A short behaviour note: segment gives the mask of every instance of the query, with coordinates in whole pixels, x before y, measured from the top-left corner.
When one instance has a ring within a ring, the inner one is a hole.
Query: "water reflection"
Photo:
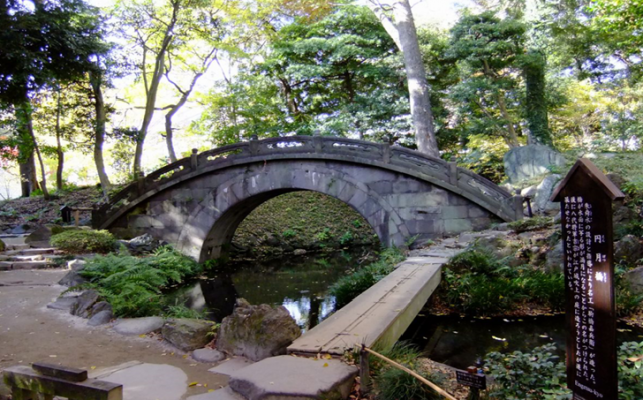
[[[515,318],[475,319],[471,318],[425,316],[417,317],[401,339],[409,341],[421,349],[423,355],[437,361],[462,369],[474,364],[477,358],[483,358],[489,352],[509,353],[515,351],[527,352],[536,347],[551,343],[555,343],[557,355],[564,361],[566,332],[565,327],[565,319],[563,315],[551,316]],[[641,341],[643,337],[643,330],[621,325],[616,337],[618,345],[625,341]]]
[[[176,304],[183,304],[192,309],[206,313],[211,320],[220,321],[226,316],[231,314],[237,298],[244,298],[251,304],[269,304],[275,306],[283,305],[302,329],[306,330],[315,326],[334,312],[336,307],[335,298],[328,294],[328,288],[349,270],[366,264],[374,259],[375,251],[371,248],[359,248],[330,254],[318,255],[288,256],[281,259],[271,260],[267,262],[243,262],[227,265],[210,272],[206,278],[177,290],[174,294]]]

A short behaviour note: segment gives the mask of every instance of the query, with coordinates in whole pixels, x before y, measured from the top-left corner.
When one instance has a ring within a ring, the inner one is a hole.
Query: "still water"
[[[237,298],[244,298],[251,304],[269,304],[275,306],[283,305],[301,328],[305,331],[315,326],[336,310],[335,297],[328,294],[329,287],[349,271],[365,265],[375,260],[376,253],[374,248],[365,247],[324,254],[316,254],[296,256],[292,255],[274,260],[230,263],[208,272],[206,276],[175,291],[173,303],[183,304],[192,309],[205,313],[209,319],[220,322],[223,318],[231,314]]]
[[[565,315],[533,317],[480,319],[445,316],[427,316],[418,316],[401,339],[411,342],[422,351],[422,355],[442,363],[458,368],[465,369],[490,352],[510,353],[514,351],[527,352],[536,347],[551,343],[556,344],[557,354],[564,362],[565,350]],[[626,341],[643,341],[643,330],[619,324],[617,335],[617,346]]]

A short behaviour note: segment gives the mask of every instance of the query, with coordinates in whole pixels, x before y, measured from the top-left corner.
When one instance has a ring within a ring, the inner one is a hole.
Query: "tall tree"
[[[22,164],[29,160],[34,149],[37,154],[41,169],[43,194],[48,198],[44,165],[33,130],[31,97],[41,88],[54,82],[62,83],[72,81],[81,77],[92,68],[89,58],[103,49],[97,39],[98,22],[94,8],[87,6],[82,0],[36,1],[30,7],[27,3],[16,0],[5,0],[0,6],[0,23],[4,28],[0,33],[0,41],[4,43],[0,51],[0,102],[14,105],[20,147]],[[23,186],[23,196],[28,196],[31,188]],[[27,169],[20,169],[24,174]]]
[[[406,70],[411,111],[416,137],[416,141],[419,151],[439,158],[439,152],[436,138],[432,111],[429,96],[430,91],[426,78],[426,72],[423,64],[414,21],[410,4],[408,0],[394,0],[387,4],[377,0],[369,0],[368,5],[378,18],[403,55]]]
[[[209,66],[216,54],[213,43],[218,36],[219,12],[226,2],[206,0],[167,0],[160,2],[149,0],[123,0],[118,3],[114,12],[126,28],[122,31],[131,44],[131,49],[137,58],[138,75],[143,84],[145,99],[143,118],[138,134],[134,159],[133,168],[135,174],[140,173],[144,145],[154,113],[157,108],[157,98],[163,77],[169,78],[179,93],[179,100],[174,104],[166,108],[170,109],[166,117],[168,133],[166,137],[171,158],[173,154],[171,118],[186,101],[198,79]],[[191,66],[192,79],[185,89],[170,78],[172,60],[176,64],[187,52],[198,53],[199,67]],[[199,45],[195,44],[195,39],[203,41],[207,38],[209,42],[205,52],[200,51]],[[214,38],[206,37],[215,34]]]

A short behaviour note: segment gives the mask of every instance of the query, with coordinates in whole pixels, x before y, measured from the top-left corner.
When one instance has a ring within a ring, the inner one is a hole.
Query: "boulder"
[[[635,211],[626,205],[621,201],[616,201],[613,205],[613,222],[614,226],[625,223],[625,224],[637,219],[638,217]]]
[[[63,276],[61,280],[58,281],[58,284],[62,286],[72,287],[80,285],[88,281],[84,278],[77,272],[75,271],[70,271],[66,274],[68,275]]]
[[[180,318],[168,320],[162,327],[162,335],[165,340],[181,350],[186,351],[191,351],[202,347],[208,343],[211,339],[208,335],[211,331],[213,325],[211,322],[194,319]]]
[[[515,255],[518,250],[521,246],[521,244],[517,242],[512,242],[506,239],[506,232],[495,232],[478,238],[475,240],[471,246],[488,252],[499,258],[503,258]]]
[[[286,354],[286,348],[297,338],[301,335],[301,330],[284,306],[274,308],[266,304],[258,305],[251,305],[240,298],[232,315],[224,318],[218,333],[217,347],[221,350],[234,355],[247,357],[255,362],[271,356]]]
[[[230,376],[229,385],[236,392],[248,400],[275,399],[346,399],[349,395],[358,371],[357,367],[348,365],[337,359],[321,360],[287,356],[280,356],[267,359],[233,372]]]
[[[634,264],[643,257],[643,246],[638,238],[632,235],[625,235],[622,239],[615,243],[614,248],[614,261],[632,265]]]
[[[538,176],[549,172],[551,166],[564,167],[566,162],[565,157],[561,154],[544,145],[528,145],[511,149],[505,154],[504,159],[505,172],[511,183],[518,182]]]
[[[25,238],[25,243],[30,244],[36,244],[34,243],[43,244],[48,244],[50,239],[52,235],[52,226],[40,226]]]
[[[144,317],[142,318],[131,318],[118,320],[114,326],[115,331],[123,335],[141,335],[156,331],[162,328],[165,321],[160,317]]]
[[[128,241],[122,240],[121,243],[125,244],[125,245],[132,255],[136,255],[149,254],[162,245],[162,242],[157,240],[148,233],[138,236]]]
[[[192,358],[196,361],[203,363],[216,363],[221,361],[225,359],[226,357],[224,353],[220,351],[213,349],[205,348],[195,350],[192,354]]]
[[[93,315],[88,321],[88,325],[91,326],[97,326],[106,324],[110,322],[113,318],[113,314],[111,310],[103,310]]]
[[[110,313],[114,313],[113,312],[112,306],[107,302],[106,301],[102,301],[95,303],[92,307],[89,314],[92,316],[104,311],[109,311]]]
[[[536,191],[532,203],[532,207],[535,212],[540,212],[542,213],[546,211],[559,210],[560,206],[556,203],[550,202],[549,200],[557,182],[561,180],[561,175],[553,174],[544,178],[542,182],[536,187]]]
[[[68,261],[67,265],[68,269],[70,269],[73,271],[80,271],[84,269],[86,264],[86,260],[77,259],[73,259],[75,260]]]
[[[31,228],[28,224],[24,224],[14,227],[10,232],[10,234],[24,234],[28,232]]]
[[[88,318],[90,315],[92,306],[98,301],[99,297],[99,293],[95,290],[91,289],[83,292],[77,299],[75,303],[71,305],[70,312],[72,314],[84,318]]]
[[[53,302],[47,305],[46,307],[50,309],[62,310],[66,311],[70,311],[71,308],[73,304],[75,304],[77,300],[77,296],[66,296],[64,297],[60,297],[58,298]]]
[[[627,272],[623,276],[624,281],[629,285],[630,290],[634,295],[638,295],[643,294],[643,265]]]
[[[547,270],[551,272],[560,272],[564,271],[564,267],[563,262],[564,262],[564,258],[563,242],[559,240],[546,254],[546,258],[545,265]]]

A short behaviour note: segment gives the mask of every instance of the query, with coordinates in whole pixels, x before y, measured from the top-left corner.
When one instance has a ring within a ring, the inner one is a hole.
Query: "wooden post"
[[[140,171],[138,174],[137,179],[137,186],[138,194],[139,196],[143,194],[145,190],[145,182],[144,180],[145,176],[144,172]]]
[[[360,393],[363,398],[369,395],[371,387],[370,373],[369,354],[365,349],[365,345],[362,346],[360,353]]]
[[[624,194],[589,160],[579,159],[552,195],[551,201],[560,202],[561,206],[566,297],[567,343],[567,382],[574,395],[574,399],[591,400],[617,399],[618,388],[616,350],[616,320],[614,298],[614,286],[612,202],[624,198]]]
[[[198,167],[198,161],[197,159],[198,149],[194,148],[192,149],[191,160],[190,165],[192,170],[196,170]]]
[[[75,209],[74,212],[75,226],[78,227],[79,227],[80,211],[81,210]]]

